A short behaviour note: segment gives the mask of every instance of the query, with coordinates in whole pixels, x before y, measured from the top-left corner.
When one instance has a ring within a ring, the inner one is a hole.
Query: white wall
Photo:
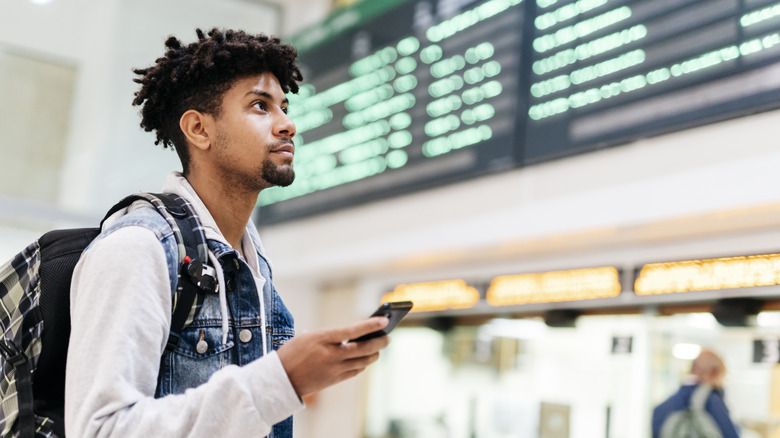
[[[96,26],[95,34],[102,37],[90,40],[92,48],[82,59],[83,70],[77,90],[76,108],[73,113],[69,160],[65,168],[61,193],[62,204],[67,208],[83,211],[100,212],[125,193],[142,190],[158,190],[166,173],[173,169],[180,169],[176,153],[153,146],[154,136],[142,131],[139,125],[138,107],[130,106],[137,87],[132,69],[150,66],[164,51],[164,42],[168,35],[175,35],[186,42],[196,39],[194,28],[228,27],[241,28],[251,32],[278,33],[278,9],[272,6],[238,0],[223,0],[217,3],[209,0],[155,2],[148,0],[125,1],[115,0],[116,7],[105,13],[105,20],[90,21],[87,26]]]
[[[0,5],[0,44],[13,46],[23,49],[74,62],[81,59],[84,49],[82,45],[84,35],[83,26],[90,18],[93,7],[103,3],[93,0],[59,0],[47,5],[37,5],[28,1],[16,0],[1,0]]]
[[[175,152],[153,145],[154,136],[140,129],[139,107],[130,106],[137,88],[132,69],[147,67],[164,52],[164,40],[172,34],[187,42],[196,39],[194,28],[229,27],[270,34],[280,34],[282,21],[281,7],[273,3],[244,0],[164,0],[56,0],[46,5],[37,5],[25,0],[0,0],[0,52],[6,51],[76,68],[77,77],[70,110],[60,116],[68,126],[64,161],[54,199],[24,195],[23,199],[11,188],[0,189],[0,259],[4,260],[21,249],[19,242],[29,242],[43,232],[56,227],[93,225],[115,201],[130,192],[159,190],[167,173],[181,168]],[[0,161],[0,167],[15,165],[7,161]],[[42,118],[40,124],[51,122]],[[14,78],[2,78],[12,83]]]

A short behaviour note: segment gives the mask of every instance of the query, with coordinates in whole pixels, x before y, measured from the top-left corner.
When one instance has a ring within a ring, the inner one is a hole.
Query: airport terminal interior
[[[780,35],[780,1],[771,0],[0,0],[0,263],[54,228],[96,226],[109,206],[129,193],[159,190],[168,173],[182,169],[174,152],[154,145],[154,135],[140,128],[132,69],[147,67],[161,52],[169,34],[192,42],[196,28],[233,28],[274,35],[297,47],[304,79],[298,94],[289,94],[289,117],[296,123],[295,183],[262,191],[253,218],[271,262],[275,286],[293,314],[298,332],[341,326],[368,317],[381,302],[413,300],[414,308],[390,335],[392,342],[363,374],[305,398],[306,409],[295,417],[296,438],[651,438],[652,411],[685,381],[699,352],[712,349],[725,362],[724,401],[743,438],[780,438]]]

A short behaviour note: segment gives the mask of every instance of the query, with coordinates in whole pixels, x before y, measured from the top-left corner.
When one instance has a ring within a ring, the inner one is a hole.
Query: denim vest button
[[[252,332],[248,329],[243,329],[239,334],[239,339],[244,343],[248,343],[252,338],[253,337]]]
[[[201,354],[205,353],[208,349],[208,343],[204,340],[200,340],[196,345],[196,349],[197,353]]]

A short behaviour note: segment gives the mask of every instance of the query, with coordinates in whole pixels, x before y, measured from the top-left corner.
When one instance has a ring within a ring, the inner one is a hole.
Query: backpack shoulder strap
[[[209,265],[208,250],[204,229],[192,206],[186,199],[171,193],[138,193],[126,197],[109,210],[101,224],[113,214],[139,200],[148,202],[153,205],[172,229],[178,248],[179,269],[176,289],[173,294],[171,330],[166,349],[174,349],[178,344],[181,332],[196,314],[204,298],[202,292],[215,292],[217,288],[214,269]]]
[[[128,207],[137,201],[145,201],[151,204],[166,221],[172,230],[179,249],[179,263],[183,262],[184,258],[188,256],[201,260],[207,260],[208,250],[204,230],[190,203],[180,196],[169,193],[137,193],[126,197],[113,206],[106,214],[101,223],[101,228],[107,219],[118,211]]]
[[[714,417],[706,409],[706,403],[713,390],[712,386],[707,384],[700,384],[694,391],[691,398],[689,409],[693,425],[699,436],[704,437],[721,438],[723,434],[720,428],[715,421]]]
[[[689,405],[692,410],[704,411],[705,409],[706,402],[712,390],[711,386],[704,384],[699,384],[693,392],[691,396],[690,405]]]

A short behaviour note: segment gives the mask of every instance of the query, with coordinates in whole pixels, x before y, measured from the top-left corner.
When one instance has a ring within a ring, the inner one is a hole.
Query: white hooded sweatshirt
[[[71,288],[71,310],[72,326],[66,373],[66,434],[70,437],[166,437],[262,437],[270,433],[271,427],[304,407],[292,386],[277,354],[272,352],[242,367],[230,365],[217,372],[204,384],[178,395],[154,399],[160,362],[168,337],[171,321],[171,289],[165,252],[156,235],[150,230],[141,226],[126,226],[100,239],[85,252],[75,269]],[[163,191],[177,194],[191,201],[206,230],[206,237],[227,244],[211,215],[186,179],[180,173],[173,173],[166,180]],[[259,273],[256,249],[262,252],[256,230],[250,220],[243,237],[244,253],[260,292],[265,280]]]

